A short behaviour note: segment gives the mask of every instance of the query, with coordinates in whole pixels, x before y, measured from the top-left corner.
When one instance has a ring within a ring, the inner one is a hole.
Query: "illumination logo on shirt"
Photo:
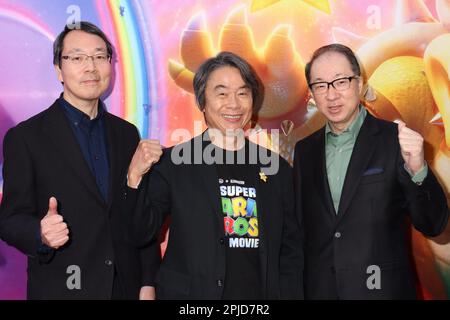
[[[224,222],[225,234],[229,239],[229,248],[258,248],[259,243],[258,232],[257,206],[256,199],[256,189],[252,187],[239,186],[233,185],[221,185],[220,190],[222,209],[224,216]],[[230,180],[230,182],[235,182],[235,180]]]

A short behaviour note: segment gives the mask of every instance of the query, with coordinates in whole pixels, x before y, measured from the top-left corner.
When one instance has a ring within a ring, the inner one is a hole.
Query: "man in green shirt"
[[[377,119],[370,115],[360,103],[360,95],[363,84],[360,67],[354,53],[348,48],[338,43],[318,48],[305,69],[306,77],[318,109],[328,120],[326,126],[298,143],[295,149],[294,167],[297,213],[305,236],[305,297],[312,299],[396,299],[416,297],[408,243],[409,228],[408,219],[416,229],[428,236],[436,236],[444,230],[449,215],[444,192],[424,159],[423,137],[399,120],[397,124]]]

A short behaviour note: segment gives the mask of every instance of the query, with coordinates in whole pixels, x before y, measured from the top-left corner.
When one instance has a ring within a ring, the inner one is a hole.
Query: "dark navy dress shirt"
[[[103,104],[99,99],[98,108],[98,114],[92,121],[89,116],[73,106],[60,96],[59,103],[68,119],[75,136],[85,159],[96,181],[98,187],[106,203],[108,196],[109,168],[105,124],[105,109]]]

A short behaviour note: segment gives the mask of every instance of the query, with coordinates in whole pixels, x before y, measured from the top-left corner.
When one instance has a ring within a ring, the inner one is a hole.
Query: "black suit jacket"
[[[324,128],[297,143],[295,150],[294,170],[297,201],[297,213],[304,228],[305,236],[305,297],[312,299],[387,299],[415,298],[416,294],[409,245],[410,231],[407,217],[416,229],[428,236],[436,236],[445,228],[448,217],[445,195],[429,167],[428,174],[422,185],[415,184],[405,170],[398,140],[398,130],[396,124],[376,119],[368,114],[360,130],[347,170],[337,215],[334,208],[328,184],[325,159],[325,132]],[[367,283],[376,285],[375,278],[369,279],[376,267],[380,268],[380,289],[369,289]]]
[[[139,140],[137,129],[131,124],[109,113],[105,113],[105,122],[109,163],[109,198],[107,202],[103,199],[62,108],[55,102],[50,108],[10,129],[4,138],[3,197],[0,209],[0,234],[1,238],[24,253],[28,256],[28,299],[111,299],[115,268],[126,298],[137,299],[141,285],[152,285],[155,270],[158,266],[159,252],[156,244],[139,249],[124,240],[124,223],[121,211],[123,205],[126,174],[129,163]],[[58,210],[68,225],[70,231],[68,243],[61,248],[48,254],[37,254],[37,240],[40,228],[40,221],[47,213],[50,196],[55,196],[58,201]],[[69,290],[66,283],[71,274],[69,266],[77,266],[81,272],[81,289]]]
[[[217,170],[215,164],[175,164],[171,159],[172,148],[165,150],[161,159],[142,180],[138,192],[130,190],[129,202],[130,209],[134,207],[136,197],[139,192],[131,229],[132,235],[140,245],[148,243],[159,230],[166,216],[171,213],[171,221],[169,238],[166,252],[156,279],[157,299],[221,299],[226,265],[223,215],[221,205]],[[261,285],[265,299],[302,298],[302,267],[303,260],[300,233],[294,213],[292,170],[288,163],[276,154],[279,161],[279,169],[277,174],[268,176],[266,183],[259,178],[259,167],[252,172],[258,195],[258,224],[260,241],[259,249],[261,272]],[[198,155],[205,146],[200,135],[182,145]]]

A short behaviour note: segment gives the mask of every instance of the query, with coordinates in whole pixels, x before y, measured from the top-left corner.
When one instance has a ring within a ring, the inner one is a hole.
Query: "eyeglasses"
[[[327,92],[329,88],[330,84],[335,90],[339,91],[343,91],[349,89],[350,87],[351,80],[359,78],[359,76],[351,76],[349,77],[344,77],[336,79],[331,82],[325,82],[327,81],[320,82],[316,82],[309,85],[310,88],[313,94],[323,94]]]
[[[105,53],[101,53],[103,54],[90,55],[82,54],[66,55],[61,57],[62,59],[70,61],[72,64],[77,65],[82,65],[86,64],[89,58],[92,58],[92,61],[96,64],[103,64],[110,61],[110,55],[109,55]]]

